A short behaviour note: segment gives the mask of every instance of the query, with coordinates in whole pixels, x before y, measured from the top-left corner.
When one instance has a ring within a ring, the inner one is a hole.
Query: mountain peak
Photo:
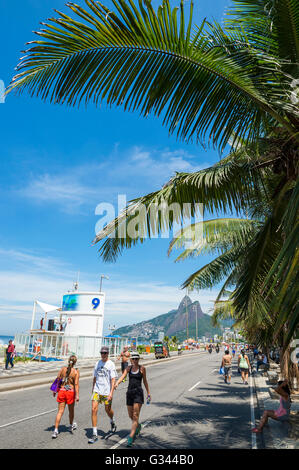
[[[181,301],[178,308],[179,313],[181,313],[185,311],[192,303],[192,302],[189,296],[187,295],[185,295],[183,299]]]

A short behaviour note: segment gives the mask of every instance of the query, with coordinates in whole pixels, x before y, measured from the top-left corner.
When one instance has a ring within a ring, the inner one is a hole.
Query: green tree
[[[210,239],[214,230],[221,235],[223,251],[211,264],[191,276],[184,284],[194,288],[227,277],[221,295],[229,285],[235,286],[229,298],[241,321],[258,314],[273,324],[273,335],[282,335],[285,349],[296,332],[299,321],[298,286],[298,219],[299,197],[298,167],[299,118],[296,85],[299,75],[299,4],[297,0],[233,0],[233,5],[226,14],[223,27],[216,22],[203,21],[198,27],[193,24],[193,1],[190,5],[188,21],[183,0],[178,10],[165,0],[155,12],[149,0],[113,0],[114,10],[92,0],[85,0],[86,8],[71,3],[67,5],[75,18],[62,13],[45,24],[18,67],[18,73],[9,90],[24,91],[55,103],[75,104],[106,101],[110,105],[122,106],[124,110],[139,110],[144,117],[151,113],[162,118],[170,133],[185,141],[210,142],[221,151],[229,144],[233,147],[231,154],[217,165],[201,172],[177,174],[159,191],[133,201],[123,213],[97,236],[95,242],[104,241],[100,249],[104,260],[115,260],[121,251],[158,234],[196,212],[198,202],[204,202],[206,212],[226,214],[234,210],[241,221],[209,221],[204,225]],[[140,223],[142,229],[139,237],[115,237],[125,224],[133,220],[136,212],[143,205],[147,208]],[[154,222],[148,216],[153,203],[180,204],[180,210],[168,217],[161,211]],[[244,250],[244,233],[248,234],[246,250]],[[190,209],[184,209],[184,201],[192,204]],[[205,243],[210,247],[219,240]],[[184,253],[182,259],[190,254]]]

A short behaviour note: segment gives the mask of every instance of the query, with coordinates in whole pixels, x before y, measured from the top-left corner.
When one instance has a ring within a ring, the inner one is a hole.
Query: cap
[[[140,356],[138,352],[134,352],[131,354],[131,358],[134,359],[140,359]]]
[[[105,353],[109,353],[109,348],[105,346],[103,346],[100,351],[102,354],[102,352]]]

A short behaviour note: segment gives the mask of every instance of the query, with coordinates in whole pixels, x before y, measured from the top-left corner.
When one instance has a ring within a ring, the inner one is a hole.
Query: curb
[[[265,449],[298,449],[299,447],[298,438],[289,435],[289,431],[286,436],[284,435],[285,431],[281,430],[279,427],[280,423],[269,419],[268,426],[265,426],[261,435]],[[267,392],[260,391],[260,385],[256,379],[260,378],[265,380],[265,377],[254,377],[254,383],[256,392],[257,402],[259,410],[262,414],[265,409],[265,400],[273,400],[277,401],[277,406],[279,403],[278,398],[274,391],[272,387],[266,384],[267,388]],[[294,400],[295,404],[298,400]]]
[[[46,377],[38,379],[34,379],[17,382],[9,383],[2,385],[0,383],[0,393],[8,391],[19,390],[36,386],[41,385],[51,385],[54,379],[53,378],[56,372],[52,373],[51,377]],[[187,356],[183,356],[177,357],[172,357],[160,360],[155,359],[153,360],[145,361],[145,365],[149,365],[162,363],[177,360]],[[87,367],[89,369],[88,373],[87,371],[80,373],[80,378],[92,377],[94,367]],[[188,353],[188,355],[193,355],[198,354],[204,352],[202,351]],[[121,367],[119,364],[116,368],[117,372],[121,372]],[[43,373],[48,373],[47,372],[36,372],[36,374]],[[51,371],[48,372],[51,374]],[[83,369],[84,367],[80,368]]]
[[[259,412],[260,412],[260,418],[262,417],[264,410],[265,412],[264,400],[263,398],[256,380],[258,378],[257,377],[254,373],[253,377],[256,394],[257,403]],[[267,449],[274,448],[273,442],[273,438],[270,430],[270,426],[263,428],[262,439],[264,446],[264,448]]]

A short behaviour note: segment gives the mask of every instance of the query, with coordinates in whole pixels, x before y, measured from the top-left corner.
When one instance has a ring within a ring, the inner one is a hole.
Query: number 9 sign
[[[100,304],[100,299],[96,298],[95,297],[92,301],[93,309],[96,309]]]

